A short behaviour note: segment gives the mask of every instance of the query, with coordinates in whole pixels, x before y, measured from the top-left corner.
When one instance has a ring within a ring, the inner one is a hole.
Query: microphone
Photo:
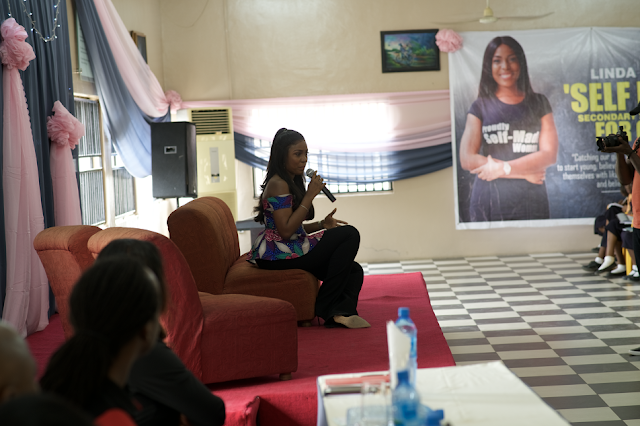
[[[327,197],[331,202],[335,202],[336,200],[335,196],[325,187],[323,185],[322,191]],[[314,176],[315,171],[310,168],[306,170],[306,175],[311,178]]]

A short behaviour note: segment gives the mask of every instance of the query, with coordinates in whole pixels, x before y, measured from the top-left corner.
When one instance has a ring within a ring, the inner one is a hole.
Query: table
[[[418,369],[416,387],[421,396],[422,403],[433,409],[444,409],[445,419],[453,426],[528,426],[566,426],[570,424],[543,401],[524,383],[500,362],[440,368]],[[360,406],[360,394],[324,396],[325,383],[328,378],[358,377],[368,373],[329,375],[317,377],[318,393],[318,417],[317,426],[346,426],[346,413],[349,408]]]

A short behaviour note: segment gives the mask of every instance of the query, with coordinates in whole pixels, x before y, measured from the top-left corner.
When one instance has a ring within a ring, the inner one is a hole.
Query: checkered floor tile
[[[640,282],[630,282],[585,272],[581,267],[596,256],[592,254],[551,254],[504,257],[485,257],[370,264],[362,264],[365,274],[391,274],[407,272],[422,272],[434,311],[458,365],[499,360],[526,383],[545,401],[575,426],[640,426],[640,356],[629,356],[628,349],[640,347]]]

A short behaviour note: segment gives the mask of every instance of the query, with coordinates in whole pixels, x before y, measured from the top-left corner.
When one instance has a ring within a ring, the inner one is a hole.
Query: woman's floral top
[[[306,254],[314,248],[323,235],[324,231],[317,232],[312,235],[308,235],[301,224],[296,231],[288,240],[284,240],[278,232],[273,217],[273,212],[280,209],[287,208],[291,208],[293,203],[293,197],[290,193],[282,196],[271,197],[263,201],[265,224],[265,230],[261,232],[254,242],[251,250],[248,255],[248,262],[255,263],[255,259],[272,260],[277,260],[297,258]]]

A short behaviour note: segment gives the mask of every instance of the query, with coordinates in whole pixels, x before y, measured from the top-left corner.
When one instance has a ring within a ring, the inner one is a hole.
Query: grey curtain
[[[9,17],[9,8],[13,18],[26,29],[29,36],[26,41],[33,46],[36,57],[21,75],[28,105],[40,180],[40,193],[44,216],[45,227],[54,226],[53,191],[49,163],[49,142],[46,126],[46,118],[51,115],[54,102],[58,99],[73,115],[74,111],[72,74],[66,2],[60,1],[56,32],[57,39],[46,43],[33,31],[28,13],[44,36],[50,36],[56,14],[56,2],[47,2],[40,0],[5,0],[0,3],[0,14],[2,22]],[[0,130],[0,316],[3,308],[6,291],[6,254],[4,220],[4,202],[2,194],[2,154],[4,141]],[[54,299],[50,292],[50,314],[54,312]],[[0,103],[0,118],[3,113],[2,101]],[[2,88],[0,83],[0,99],[2,99]],[[0,78],[3,73],[0,67]]]
[[[373,152],[363,153],[333,152],[310,152],[308,158],[309,167],[317,170],[330,183],[355,183],[362,184],[401,180],[434,172],[452,166],[451,142],[436,146],[402,151]],[[262,143],[258,146],[254,143],[254,139],[236,132],[234,138],[236,159],[251,166],[266,170],[270,153],[270,144]]]

